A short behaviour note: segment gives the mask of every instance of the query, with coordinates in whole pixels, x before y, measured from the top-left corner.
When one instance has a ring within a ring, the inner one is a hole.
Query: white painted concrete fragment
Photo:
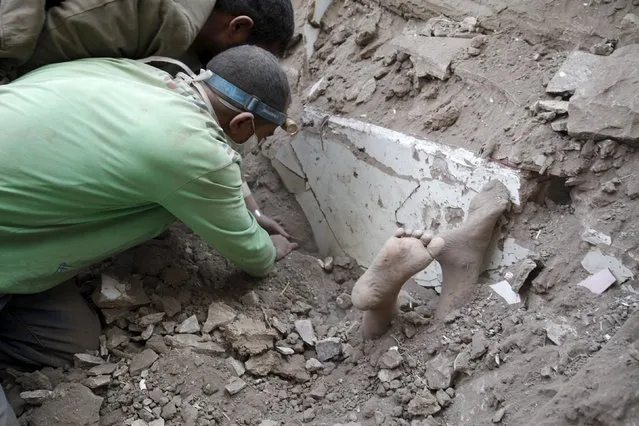
[[[578,285],[586,288],[593,293],[597,294],[601,294],[613,284],[616,280],[612,273],[607,269],[603,269],[587,278],[579,283]]]
[[[482,159],[463,149],[456,149],[348,118],[332,117],[319,129],[325,114],[310,109],[306,111],[305,122],[314,122],[316,126],[304,128],[291,144],[306,175],[311,191],[296,196],[310,221],[323,256],[347,254],[367,268],[383,244],[395,231],[397,227],[421,228],[439,232],[457,227],[465,218],[471,199],[489,180],[498,179],[509,188],[512,202],[519,204],[520,175],[518,171]],[[528,251],[515,244],[513,240],[504,245],[506,254],[499,252],[495,267],[509,266],[526,257]],[[416,280],[420,285],[439,286],[441,282],[441,271],[438,264],[434,263],[416,276]],[[332,252],[336,247],[341,253]]]
[[[609,269],[612,274],[620,284],[634,278],[633,272],[622,264],[623,263],[614,257],[605,255],[600,250],[592,250],[588,252],[581,262],[582,265],[589,273],[594,274],[604,269]]]
[[[495,284],[490,285],[491,289],[497,293],[501,297],[510,305],[514,304],[521,303],[521,299],[519,295],[515,292],[513,290],[508,281],[502,281]]]

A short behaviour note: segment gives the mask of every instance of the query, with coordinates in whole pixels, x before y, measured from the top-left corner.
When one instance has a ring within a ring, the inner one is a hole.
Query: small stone
[[[111,383],[111,376],[105,375],[100,375],[102,376],[90,377],[83,381],[84,385],[91,389],[96,389],[101,388],[107,386]]]
[[[238,377],[232,379],[230,383],[225,386],[226,391],[231,395],[235,395],[245,388],[247,383]]]
[[[329,256],[322,261],[322,267],[324,270],[325,271],[329,273],[333,271],[334,265],[334,258],[330,256]]]
[[[288,335],[292,330],[292,326],[289,324],[281,321],[276,317],[271,318],[271,323],[272,327],[276,329],[279,333],[283,335]]]
[[[316,339],[314,329],[311,321],[307,319],[302,319],[304,320],[299,320],[295,321],[295,329],[304,342],[305,343],[310,346],[314,346]]]
[[[342,347],[341,340],[338,338],[334,337],[321,340],[316,342],[315,348],[317,355],[317,359],[323,362],[328,361],[340,355]]]
[[[135,376],[144,370],[150,367],[159,357],[152,349],[146,349],[138,354],[134,356],[130,363],[129,370],[131,375]]]
[[[495,423],[500,423],[502,420],[505,414],[505,410],[506,409],[502,408],[498,410],[497,410],[492,419],[492,422]]]
[[[303,414],[302,419],[304,423],[306,423],[310,422],[315,419],[315,412],[313,408],[309,408],[303,412]]]
[[[435,397],[429,391],[425,390],[420,390],[417,394],[409,403],[407,407],[407,411],[410,415],[414,417],[421,416],[427,416],[435,414],[442,410]]]
[[[42,405],[47,399],[52,398],[53,392],[49,390],[36,390],[32,391],[20,392],[20,397],[24,400],[26,404],[31,405],[37,406]]]
[[[230,357],[228,358],[227,359],[227,363],[231,368],[232,371],[239,377],[241,377],[246,371],[245,367],[243,362],[231,357]]]
[[[356,44],[361,47],[365,47],[373,41],[377,35],[377,18],[374,16],[369,16],[362,19],[358,26],[358,31],[355,40]]]
[[[184,334],[189,334],[198,333],[200,330],[200,326],[196,316],[192,315],[180,324],[177,329],[177,333]]]
[[[451,404],[452,400],[448,393],[442,390],[438,390],[435,395],[436,399],[440,406],[445,408],[446,407]]]
[[[276,346],[276,350],[283,355],[292,355],[296,352],[292,349],[287,347],[281,346]]]
[[[476,332],[472,338],[470,356],[470,360],[475,360],[482,357],[487,351],[489,343],[485,336],[483,332]]]
[[[352,306],[351,296],[347,293],[343,293],[336,298],[336,303],[339,308],[344,309],[350,309]]]
[[[403,360],[402,356],[399,352],[397,347],[391,347],[380,359],[379,364],[382,368],[391,370],[396,368],[400,366]]]
[[[139,319],[138,324],[142,327],[148,327],[149,325],[153,325],[157,324],[163,320],[166,314],[163,312],[159,312],[161,313],[155,313],[147,315],[144,316]]]
[[[425,123],[426,127],[432,130],[444,130],[450,127],[455,124],[461,113],[459,108],[453,104],[449,104],[439,108],[429,116]]]
[[[559,324],[549,321],[546,324],[545,329],[549,340],[558,346],[560,346],[567,340],[569,336],[577,337],[577,332],[570,326],[566,324]]]
[[[489,38],[485,35],[481,34],[476,36],[471,39],[470,47],[477,49],[482,49],[486,44]]]
[[[165,296],[161,298],[160,303],[162,307],[168,317],[173,317],[182,311],[182,307],[180,301],[173,297],[169,296]]]
[[[357,105],[368,102],[371,99],[377,88],[377,81],[373,78],[366,81],[363,85],[359,91],[358,97],[355,102]]]
[[[476,18],[474,17],[467,17],[462,20],[462,21],[460,25],[460,30],[463,32],[475,32],[478,22]]]
[[[320,361],[314,358],[311,358],[306,361],[305,368],[310,372],[316,372],[322,370],[324,366],[323,365]]]
[[[428,387],[433,390],[445,389],[451,386],[453,367],[451,361],[441,354],[426,363],[426,379]]]
[[[596,44],[591,47],[590,52],[593,54],[601,56],[607,56],[611,55],[614,51],[614,46],[612,43],[608,42],[602,42]]]
[[[568,119],[562,118],[564,119],[559,119],[552,122],[551,123],[551,128],[556,132],[563,133],[567,133],[568,129]]]
[[[243,305],[248,307],[252,307],[257,306],[260,304],[260,300],[258,295],[253,291],[249,291],[249,292],[242,296],[240,300]]]
[[[377,376],[379,380],[383,383],[389,383],[394,380],[400,377],[402,373],[401,370],[393,370],[383,369],[379,371]]]
[[[133,278],[128,282],[122,283],[109,276],[102,274],[100,287],[99,285],[93,295],[93,300],[97,307],[102,308],[128,309],[147,304],[151,302],[144,292],[142,286],[142,282],[138,279]]]
[[[612,242],[611,237],[603,233],[593,229],[587,229],[582,233],[581,238],[582,240],[591,244],[595,246],[600,245],[611,245]]]
[[[564,115],[568,113],[569,101],[547,100],[539,100],[533,105],[532,110],[537,113],[544,112],[551,112],[555,113],[559,115]]]
[[[544,366],[541,370],[540,374],[541,374],[542,377],[547,378],[551,378],[552,376],[552,371],[550,367],[548,366]]]
[[[309,394],[313,399],[318,400],[324,399],[325,395],[326,397],[327,390],[326,386],[322,383],[320,383],[314,387],[310,392]]]
[[[302,315],[308,315],[312,309],[312,308],[313,307],[308,304],[301,301],[296,301],[291,308],[291,312],[295,314]]]
[[[74,366],[77,368],[90,368],[95,366],[104,364],[106,362],[102,358],[87,354],[82,353],[74,354]]]
[[[237,317],[237,313],[234,309],[223,303],[219,302],[214,302],[209,306],[207,319],[203,326],[202,331],[205,333],[209,333],[219,327],[229,324]]]
[[[189,348],[195,352],[206,355],[224,354],[226,351],[223,347],[216,343],[211,341],[204,341],[200,336],[189,334],[180,334],[182,335],[169,336],[165,336],[165,343],[169,346],[176,348]]]
[[[174,399],[172,400],[162,408],[161,415],[165,420],[172,420],[177,414],[177,410]]]

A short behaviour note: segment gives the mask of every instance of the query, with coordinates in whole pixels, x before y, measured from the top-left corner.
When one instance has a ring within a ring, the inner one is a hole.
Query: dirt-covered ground
[[[301,249],[279,263],[269,278],[257,281],[242,274],[179,223],[167,234],[119,256],[79,277],[89,298],[113,278],[135,297],[109,301],[93,296],[105,323],[102,350],[94,357],[79,355],[73,368],[24,374],[9,371],[3,378],[7,393],[23,423],[33,425],[338,425],[639,425],[639,284],[632,279],[597,296],[577,284],[589,275],[579,263],[592,246],[581,237],[587,227],[612,237],[607,251],[637,275],[639,262],[639,192],[637,171],[639,154],[630,144],[578,141],[551,128],[554,117],[535,115],[530,106],[539,99],[553,99],[543,90],[570,52],[577,48],[586,50],[609,39],[625,40],[620,21],[629,13],[638,13],[636,1],[531,1],[504,8],[493,16],[472,21],[454,6],[495,6],[496,1],[452,2],[447,10],[435,6],[444,2],[387,1],[388,10],[371,1],[336,0],[324,16],[314,54],[308,60],[303,39],[284,61],[295,93],[292,114],[297,115],[307,105],[335,114],[341,114],[466,149],[525,172],[522,207],[508,213],[501,228],[535,253],[536,269],[520,281],[522,304],[508,305],[481,280],[471,302],[439,323],[432,318],[440,296],[409,281],[398,302],[399,314],[389,334],[377,341],[363,341],[360,330],[361,314],[351,306],[349,293],[362,270],[349,258],[335,258],[332,270],[323,270],[315,254],[311,231],[294,197],[288,194],[269,163],[277,147],[286,141],[281,135],[247,158],[247,178],[264,212],[282,222],[301,244]],[[455,58],[449,80],[415,78],[412,61],[392,48],[390,41],[409,25],[422,28],[431,17],[428,29],[439,36],[479,37],[476,51]],[[305,1],[295,0],[300,35],[314,7]]]

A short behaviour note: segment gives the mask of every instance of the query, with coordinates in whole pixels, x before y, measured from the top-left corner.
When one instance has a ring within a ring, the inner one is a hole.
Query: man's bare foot
[[[388,328],[395,310],[396,299],[404,283],[416,273],[426,268],[440,252],[436,250],[444,244],[433,244],[432,235],[420,230],[415,231],[398,229],[393,237],[388,239],[369,268],[359,279],[354,286],[351,296],[353,305],[359,309],[366,311],[364,315],[363,328],[366,337],[376,337],[384,333]]]
[[[479,276],[483,272],[487,255],[486,251],[490,243],[493,232],[498,219],[510,206],[509,191],[501,182],[494,180],[485,185],[482,189],[471,201],[467,219],[459,228],[439,235],[443,241],[438,238],[434,238],[432,243],[443,244],[443,247],[439,247],[440,253],[435,257],[442,267],[443,284],[441,297],[436,315],[440,319],[446,316],[449,312],[462,306],[472,295]]]

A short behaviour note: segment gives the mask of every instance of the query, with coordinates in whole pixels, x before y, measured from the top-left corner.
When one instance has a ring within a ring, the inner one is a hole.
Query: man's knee
[[[42,366],[63,366],[72,362],[73,354],[90,350],[96,350],[99,346],[100,323],[97,316],[82,297],[74,283],[65,283],[53,289],[38,294],[13,296],[10,301],[0,313],[0,361],[15,368],[38,368]]]

